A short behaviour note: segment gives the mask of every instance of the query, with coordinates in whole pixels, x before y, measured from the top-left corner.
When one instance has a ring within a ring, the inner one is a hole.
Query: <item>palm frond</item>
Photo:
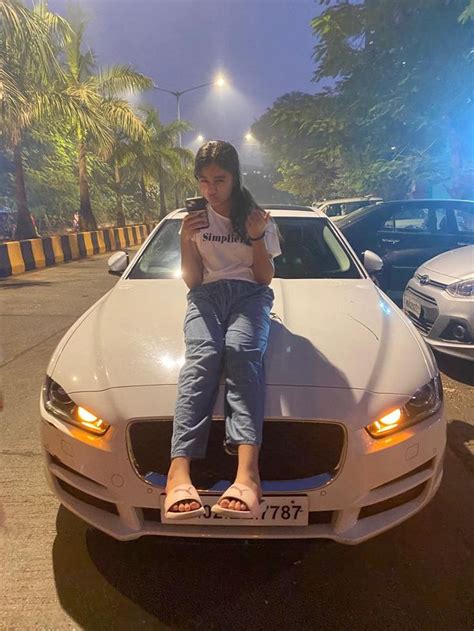
[[[128,137],[138,141],[147,139],[147,131],[140,118],[135,113],[128,102],[118,99],[106,99],[102,101],[100,110],[103,117],[108,123],[110,127],[122,132]],[[105,153],[109,152],[106,149]]]
[[[58,72],[59,66],[51,37],[51,23],[44,19],[40,13],[26,9],[18,0],[0,0],[0,22],[2,37],[7,51],[13,50],[18,57],[33,60],[39,72]],[[59,17],[56,23],[62,22]]]
[[[174,151],[179,158],[180,163],[184,166],[194,165],[194,156],[193,152],[188,149],[180,147],[174,147]]]
[[[14,76],[9,71],[0,58],[0,121],[8,110],[9,111],[14,114],[16,112],[18,113],[23,110],[26,104],[26,99]]]
[[[37,22],[32,16],[31,12],[17,0],[0,0],[0,21],[2,36],[7,43],[13,40],[20,40],[23,45],[36,36],[37,30]]]
[[[107,96],[116,96],[128,92],[140,92],[153,88],[153,83],[152,79],[136,71],[130,65],[117,65],[108,68],[100,70],[97,76],[99,89]]]
[[[69,122],[75,127],[79,127],[89,136],[93,138],[98,145],[106,152],[110,152],[113,146],[113,134],[109,124],[102,111],[93,106],[91,108],[83,99],[79,98],[73,94],[66,94],[63,92],[56,92],[50,91],[46,93],[37,93],[32,103],[32,107],[36,120],[52,120],[56,119],[62,122]]]
[[[39,17],[41,21],[45,24],[50,34],[63,40],[63,39],[72,34],[72,30],[71,26],[67,20],[61,16],[50,11],[49,10],[46,0],[40,0],[35,4],[34,4],[32,12]]]

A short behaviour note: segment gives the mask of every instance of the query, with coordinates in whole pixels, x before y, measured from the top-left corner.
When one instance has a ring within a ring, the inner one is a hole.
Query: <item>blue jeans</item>
[[[184,323],[184,331],[186,348],[185,363],[180,373],[172,439],[171,457],[183,456],[196,459],[205,457],[212,417],[212,412],[218,391],[221,369],[225,369],[226,401],[229,412],[226,417],[226,445],[244,444],[260,445],[262,441],[264,410],[265,384],[263,370],[263,359],[267,344],[270,326],[270,313],[274,297],[273,291],[268,286],[239,280],[220,280],[193,288],[187,294],[188,305]]]

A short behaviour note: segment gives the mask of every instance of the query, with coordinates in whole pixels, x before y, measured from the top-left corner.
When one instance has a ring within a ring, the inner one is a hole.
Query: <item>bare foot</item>
[[[189,476],[183,473],[176,473],[172,475],[168,475],[168,478],[166,488],[166,494],[170,493],[176,486],[187,485],[191,486],[192,482]],[[202,505],[195,501],[185,500],[187,501],[179,501],[174,503],[169,510],[172,512],[186,512],[199,509]]]
[[[219,501],[219,505],[223,508],[239,511],[248,511],[249,509],[245,502],[234,499],[224,497]],[[254,491],[259,499],[261,499],[261,489],[260,480],[257,480],[254,478],[246,476],[237,476],[237,477],[234,483],[239,483],[247,486]]]

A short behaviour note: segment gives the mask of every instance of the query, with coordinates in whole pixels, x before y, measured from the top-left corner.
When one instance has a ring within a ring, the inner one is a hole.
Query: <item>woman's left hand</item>
[[[262,235],[265,231],[268,223],[270,219],[270,214],[268,211],[264,211],[258,208],[254,208],[250,213],[246,221],[246,229],[248,236],[252,239],[256,239]]]

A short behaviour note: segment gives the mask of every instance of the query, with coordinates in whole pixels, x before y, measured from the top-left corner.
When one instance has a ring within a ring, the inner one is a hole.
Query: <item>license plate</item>
[[[164,493],[161,497],[161,522],[166,524],[183,525],[218,526],[308,526],[309,509],[308,496],[267,496],[263,498],[264,504],[261,516],[257,519],[247,519],[239,520],[216,515],[211,513],[211,508],[219,499],[221,495],[209,495],[201,494],[205,513],[197,517],[183,520],[170,520],[164,518],[164,500]]]
[[[420,318],[422,309],[421,304],[417,302],[417,301],[410,297],[404,296],[403,299],[403,307],[404,311],[412,312],[417,318]]]

